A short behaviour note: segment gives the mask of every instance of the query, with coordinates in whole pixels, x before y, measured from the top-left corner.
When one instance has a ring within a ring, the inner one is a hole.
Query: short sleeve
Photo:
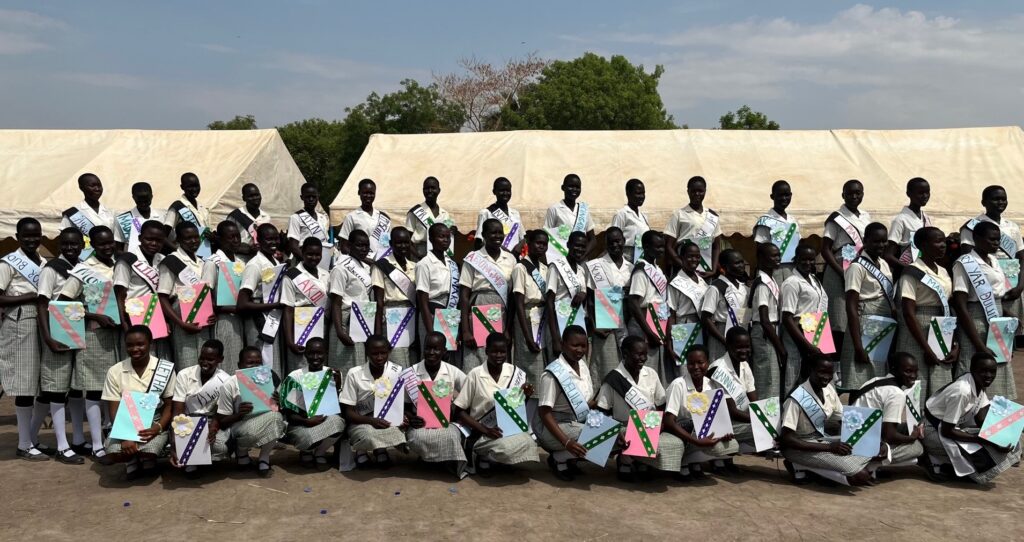
[[[721,295],[718,288],[712,285],[706,291],[703,299],[701,303],[700,312],[706,312],[713,315],[716,314]]]
[[[771,241],[770,228],[766,226],[762,225],[755,225],[753,229],[753,235],[755,243],[767,243]]]
[[[385,288],[385,278],[383,272],[377,266],[373,266],[371,273],[371,282],[373,287],[380,288]]]
[[[287,230],[287,238],[289,239],[300,240],[300,236],[302,224],[298,214],[292,214],[289,219]]]
[[[218,276],[218,264],[210,260],[205,260],[202,265],[201,280],[212,287],[216,287]]]
[[[900,215],[896,215],[893,219],[890,226],[888,240],[898,245],[903,244],[902,240],[904,235],[905,225]]]
[[[105,401],[120,401],[122,394],[120,379],[121,368],[121,364],[119,363],[108,369],[103,388],[101,399]]]
[[[348,240],[349,234],[353,231],[354,227],[354,221],[350,212],[344,219],[338,234],[338,238],[341,239]]]
[[[542,374],[540,383],[538,396],[539,402],[539,406],[553,407],[558,397],[560,391],[559,384],[554,376],[547,371]]]
[[[546,278],[547,292],[543,293],[552,292],[557,293],[562,282],[561,277],[555,265],[550,265],[547,270]]]
[[[234,413],[235,398],[233,392],[238,389],[236,376],[232,376],[221,388],[218,396],[217,405],[217,415],[230,415]]]
[[[478,213],[478,216],[475,231],[477,239],[481,239],[483,223],[488,217],[489,212],[485,209],[481,209]]]
[[[792,314],[796,314],[799,303],[799,286],[796,282],[790,281],[785,281],[781,287],[780,300],[780,312],[788,312]]]
[[[962,263],[958,261],[953,266],[952,282],[953,284],[953,292],[970,293],[971,289],[970,281],[967,276]]]
[[[126,263],[118,261],[114,268],[113,277],[114,285],[128,288],[130,284],[130,274],[129,265]],[[9,269],[9,266],[0,266],[0,280],[2,280],[2,274],[5,269]]]
[[[281,297],[280,302],[285,305],[295,307],[299,296],[295,287],[291,279],[286,277],[283,282],[281,289]]]
[[[349,370],[345,375],[342,390],[339,396],[339,403],[350,406],[356,406],[358,403],[358,390],[356,384],[356,372],[360,370],[358,365]]]
[[[677,209],[672,215],[666,227],[665,234],[674,238],[679,242],[679,231],[680,227],[679,222],[679,212]]]
[[[889,395],[885,398],[883,405],[883,422],[892,423],[901,423],[903,418],[904,402],[905,395],[900,391],[893,389]]]
[[[783,404],[781,417],[780,418],[780,425],[791,430],[796,431],[802,414],[801,406],[792,398],[787,398]]]
[[[472,403],[472,399],[476,392],[475,387],[476,389],[475,379],[470,375],[466,375],[465,382],[463,388],[455,398],[452,404],[462,410],[468,412]]]
[[[470,265],[464,262],[461,269],[460,276],[459,285],[467,288],[472,289],[472,285],[474,281],[476,273],[475,269]]]
[[[176,384],[177,379],[176,376],[176,372],[172,371],[167,384],[160,398],[167,399],[172,398]]]
[[[866,269],[861,265],[858,264],[854,265],[850,265],[844,273],[845,287],[846,292],[854,291],[860,293],[866,273]]]
[[[184,402],[188,394],[185,388],[185,379],[178,378],[175,382],[173,389],[172,401],[179,402]]]
[[[666,391],[659,378],[656,382],[656,388],[654,394],[653,401],[656,406],[664,405],[666,401]]]
[[[830,240],[834,242],[838,240],[838,232],[839,228],[833,219],[825,223],[823,237]]]
[[[169,226],[172,228],[176,225],[178,218],[178,213],[174,209],[169,207],[166,211],[163,221],[165,225]]]
[[[13,278],[13,269],[10,265],[6,264],[0,264],[0,291],[8,289]]]
[[[907,299],[916,301],[916,289],[914,283],[915,279],[911,278],[908,274],[904,273],[898,283],[898,297],[902,299]]]
[[[78,299],[82,292],[82,283],[78,278],[71,276],[65,283],[58,295],[66,297],[70,299]]]
[[[525,288],[526,272],[523,266],[517,264],[513,269],[511,276],[511,280],[512,292],[520,294],[525,296]]]
[[[415,283],[417,292],[422,292],[430,294],[430,274],[429,265],[426,258],[416,263],[415,268]]]
[[[598,392],[596,399],[596,404],[599,409],[610,411],[613,409],[614,401],[614,392],[608,384],[602,384]]]
[[[547,210],[545,214],[544,226],[543,227],[547,229],[554,228],[558,227],[558,216],[554,206],[550,206]]]
[[[667,400],[665,408],[665,413],[670,413],[678,417],[680,412],[683,408],[685,388],[681,378],[671,382],[667,391]]]
[[[249,263],[244,268],[240,285],[240,289],[247,289],[251,292],[254,292],[262,280],[261,273],[257,264],[253,263]]]
[[[754,292],[752,298],[752,308],[757,309],[763,306],[770,308],[771,293],[767,285],[759,283],[754,286]]]
[[[161,265],[159,268],[159,279],[157,292],[160,294],[164,294],[170,296],[174,294],[174,288],[176,280],[176,277],[166,265]]]

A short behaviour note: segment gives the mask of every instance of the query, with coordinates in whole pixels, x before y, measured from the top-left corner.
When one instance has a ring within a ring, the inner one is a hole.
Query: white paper
[[[324,338],[324,322],[326,318],[326,314],[322,314],[314,325],[312,330],[306,338],[306,339],[300,342],[300,338],[309,323],[299,323],[311,321],[317,310],[323,310],[316,307],[295,307],[294,312],[293,327],[294,339],[297,346],[305,346],[305,343],[312,338]]]
[[[776,445],[775,439],[768,431],[757,417],[751,412],[751,425],[756,451],[760,452],[773,449]],[[776,397],[769,398],[750,403],[753,405],[757,405],[765,416],[775,429],[777,434],[781,431],[779,424],[781,416],[780,400]]]
[[[382,418],[388,421],[393,426],[397,427],[402,425],[404,416],[404,406],[405,394],[403,389],[397,393],[391,406],[385,416],[380,416],[380,411],[388,397],[382,398],[376,395],[374,397],[374,408],[373,406],[374,417]],[[395,385],[398,383],[396,378]]]
[[[722,399],[713,419],[708,436],[722,437],[733,432],[733,428],[727,402],[729,395],[720,389],[718,390],[708,390],[703,393],[707,397],[709,408],[713,397],[716,392],[722,392]],[[709,410],[702,413],[691,413],[693,420],[695,434],[699,434]]]
[[[387,329],[387,338],[392,341],[392,348],[409,347],[412,341],[412,334],[416,323],[414,318],[410,318],[400,337],[395,341],[394,339],[395,335],[407,313],[415,310],[411,308],[390,308],[386,309],[385,317]]]
[[[209,442],[209,425],[207,422],[204,426],[198,441],[195,447],[192,451],[187,462],[181,461],[181,453],[186,447],[192,434],[183,437],[174,432],[174,439],[175,450],[178,455],[180,465],[187,466],[208,465],[212,464],[212,459],[211,450]],[[199,424],[200,417],[191,417],[194,428]]]

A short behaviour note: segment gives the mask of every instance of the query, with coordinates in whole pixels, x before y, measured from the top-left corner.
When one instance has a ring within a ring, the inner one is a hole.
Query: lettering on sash
[[[377,262],[377,266],[388,278],[395,286],[401,290],[411,304],[415,305],[416,297],[416,288],[414,283],[404,271],[388,260],[382,259]]]
[[[116,216],[116,220],[121,231],[123,237],[127,243],[131,244],[141,228],[141,226],[131,210]]]
[[[162,395],[174,372],[174,364],[167,360],[159,360],[147,390],[148,393],[155,393],[159,396]]]
[[[121,259],[130,264],[132,270],[149,288],[151,292],[156,292],[159,284],[159,272],[155,266],[149,264],[144,258],[132,253],[126,253],[121,255]]]
[[[695,308],[699,311],[701,303],[708,285],[692,281],[684,274],[678,274],[669,284],[678,291],[692,303]]]
[[[808,392],[804,386],[800,386],[795,389],[791,395],[792,399],[796,400],[799,405],[819,434],[825,436],[825,426],[826,416],[823,410],[812,393]]]
[[[505,237],[502,243],[502,247],[506,249],[511,249],[514,245],[514,241],[520,228],[520,224],[512,221],[511,216],[495,204],[487,208],[492,217],[500,221],[503,225],[503,231],[507,232]]]
[[[84,211],[75,207],[73,207],[63,212],[65,217],[77,227],[86,238],[88,238],[89,233],[94,226],[96,225],[86,216]]]
[[[973,254],[967,254],[960,257],[958,260],[961,264],[975,292],[978,301],[984,309],[986,322],[1002,315],[1002,309],[1000,301],[996,298],[993,288],[981,267],[980,262],[975,258]]]
[[[317,238],[323,242],[327,242],[328,238],[326,233],[319,223],[318,219],[314,214],[302,209],[296,213],[302,223],[310,233],[310,236]]]
[[[630,409],[637,410],[655,410],[656,406],[639,387],[629,382],[630,381],[617,370],[613,370],[605,377],[605,381],[626,403]]]
[[[8,254],[3,257],[1,261],[5,262],[36,288],[38,288],[38,284],[41,273],[41,267],[29,258],[19,249],[16,251]]]
[[[374,210],[378,214],[377,223],[371,233],[370,237],[375,259],[382,260],[392,253],[389,240],[385,239],[385,234],[389,232],[391,228],[391,219],[384,213],[378,210]]]
[[[609,278],[602,264],[601,260],[593,260],[586,263],[586,266],[594,283],[596,289],[607,289],[612,288],[615,286]]]
[[[201,279],[199,275],[188,264],[175,254],[166,257],[163,262],[172,272],[176,273],[178,279],[182,284],[191,286],[199,283]]]
[[[460,270],[457,263],[452,259],[446,256],[445,261],[448,267],[450,276],[449,287],[449,293],[447,305],[447,309],[454,309],[458,307],[460,295],[460,287],[459,283],[460,275]]]
[[[553,264],[567,289],[568,290],[570,299],[576,296],[583,288],[575,271],[574,272],[567,260],[556,260]]]
[[[729,365],[730,361],[725,358],[721,358],[712,365],[713,373],[710,375],[712,379],[723,387],[735,401],[737,406],[741,410],[747,410],[749,403],[749,399],[744,389],[742,384]]]
[[[910,266],[904,269],[905,273],[911,276],[933,291],[937,296],[942,304],[944,316],[950,316],[950,309],[948,303],[948,295],[943,285],[933,276],[923,271],[916,267]]]
[[[322,308],[326,305],[327,295],[314,278],[305,273],[300,271],[297,276],[292,277],[293,284],[313,306]]]
[[[884,274],[879,267],[874,264],[871,260],[863,256],[857,258],[856,263],[862,266],[880,285],[890,305],[894,305],[895,301],[894,293],[894,285],[891,279]]]
[[[185,401],[186,411],[191,414],[198,412],[206,405],[214,401],[218,398],[221,387],[229,378],[226,372],[218,369],[216,373],[206,382],[198,392],[186,396]]]
[[[643,260],[643,271],[657,290],[662,299],[666,299],[668,282],[663,272],[654,264]]]
[[[543,296],[547,289],[546,279],[540,271],[539,266],[535,266],[529,259],[523,259],[521,263],[533,279],[539,290]]]
[[[463,261],[471,266],[486,279],[493,289],[500,297],[504,306],[508,307],[508,280],[499,266],[490,260],[483,250],[470,252]]]
[[[356,277],[363,285],[365,290],[369,290],[372,286],[372,281],[370,273],[360,265],[360,263],[350,256],[344,256],[340,261],[341,266],[348,271],[352,275]]]
[[[863,248],[863,239],[860,231],[847,217],[837,212],[828,218],[837,224],[848,236],[852,242],[857,253]],[[834,245],[833,250],[841,249],[843,247],[835,247]]]
[[[583,202],[577,202],[576,219],[573,226],[573,231],[587,232],[586,227],[589,216],[589,207],[587,203]]]
[[[547,366],[545,370],[553,375],[558,382],[570,406],[573,410],[578,422],[585,422],[589,411],[587,399],[576,384],[572,377],[573,372],[566,362],[559,358]]]
[[[775,218],[767,215],[762,215],[755,224],[755,229],[759,227],[766,227],[769,231],[769,241],[780,249],[783,263],[790,263],[795,255],[795,244],[793,244],[793,239],[800,240],[798,223],[781,220]]]

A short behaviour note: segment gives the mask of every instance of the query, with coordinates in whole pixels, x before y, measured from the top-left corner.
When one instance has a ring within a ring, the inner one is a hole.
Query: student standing
[[[864,234],[866,226],[871,222],[870,214],[859,207],[863,200],[864,190],[862,183],[857,180],[850,180],[843,184],[842,197],[845,203],[826,219],[821,246],[821,255],[825,263],[822,283],[829,300],[828,309],[833,337],[837,349],[841,349],[847,327],[845,297],[846,288],[844,281],[845,271],[857,257],[864,245]]]
[[[998,224],[1000,231],[1000,250],[996,253],[1001,265],[1015,261],[1018,268],[1024,263],[1024,242],[1019,225],[1003,216],[1008,204],[1007,194],[1003,186],[993,185],[985,188],[982,193],[982,202],[985,212],[962,226],[960,230],[961,252],[965,254],[970,252],[973,247],[973,231],[977,223],[983,221]],[[1020,319],[1024,316],[1020,298],[1005,306],[1008,315],[1014,316]],[[1019,326],[1016,335],[1021,335],[1024,331]],[[1019,271],[1017,280],[1020,282]]]
[[[126,332],[131,325],[131,319],[126,307],[137,303],[128,304],[128,300],[133,300],[148,295],[158,295],[160,276],[159,268],[164,256],[160,252],[166,241],[166,231],[163,224],[155,220],[148,220],[141,225],[138,252],[126,251],[118,257],[114,270],[114,288],[121,317],[122,331]],[[152,342],[154,353],[161,359],[173,360],[173,350],[170,338],[163,338]]]
[[[816,251],[810,245],[802,245],[797,247],[796,272],[782,284],[780,295],[780,307],[783,332],[783,344],[787,352],[787,361],[783,369],[783,396],[787,396],[800,381],[804,378],[802,360],[822,356],[820,349],[805,338],[803,329],[799,320],[802,314],[824,312],[828,309],[828,298],[821,284],[814,274]]]
[[[282,299],[286,268],[280,250],[280,234],[274,225],[268,223],[257,226],[256,244],[258,251],[245,265],[239,290],[237,307],[244,319],[246,345],[258,347],[267,364],[276,371],[281,371],[283,353],[280,327],[282,322],[284,305]]]
[[[245,204],[241,207],[236,208],[227,215],[226,219],[238,225],[241,240],[237,252],[246,260],[254,256],[258,251],[256,244],[258,225],[272,222],[270,215],[261,209],[262,196],[258,186],[253,183],[246,183],[241,190],[241,195]],[[234,365],[233,358],[227,358],[232,360],[229,364]]]
[[[778,180],[771,186],[771,198],[773,202],[773,206],[766,214],[761,216],[754,225],[753,234],[755,245],[772,244],[779,248],[782,260],[780,267],[775,272],[774,280],[779,283],[783,282],[786,278],[794,272],[793,262],[795,255],[795,249],[801,238],[798,220],[786,212],[792,200],[792,191],[789,183],[784,180]]]
[[[721,253],[720,260],[725,273],[712,280],[704,296],[700,310],[701,322],[710,356],[715,360],[725,353],[725,333],[734,326],[746,326],[750,320],[746,310],[746,303],[749,293],[746,283],[747,278],[746,263],[742,255],[737,250],[729,249]]]
[[[669,335],[674,325],[697,323],[698,327],[695,332],[703,336],[700,320],[700,311],[704,297],[709,286],[700,273],[700,250],[698,246],[690,242],[686,242],[680,248],[682,265],[676,275],[669,284],[668,293],[668,304],[672,312],[669,321]],[[675,363],[668,378],[669,382],[681,374],[682,361],[685,352],[675,352],[673,344],[666,344],[666,353]]]
[[[927,180],[919,177],[915,177],[907,182],[906,193],[910,201],[893,219],[889,231],[889,243],[884,257],[896,274],[901,273],[903,267],[913,262],[917,257],[917,248],[912,243],[914,232],[923,227],[931,226],[931,220],[925,213],[923,209],[927,204],[930,198],[930,186]]]
[[[525,235],[528,247],[527,255],[516,263],[511,275],[512,300],[514,313],[514,332],[515,339],[514,356],[515,366],[526,372],[528,382],[539,382],[544,369],[547,364],[550,342],[548,338],[550,333],[546,328],[544,296],[547,291],[547,273],[548,267],[546,259],[548,240],[547,234],[542,230],[531,230]]]
[[[842,387],[855,390],[877,375],[867,349],[869,345],[863,341],[862,332],[870,315],[896,319],[895,288],[891,271],[883,256],[887,240],[887,229],[878,222],[869,224],[865,231],[864,247],[860,255],[845,272],[847,318],[850,335],[844,342],[841,352]],[[884,352],[884,358],[888,360],[888,352]]]
[[[351,330],[358,326],[366,326],[366,331],[370,331],[369,326],[377,324],[373,315],[353,315],[353,303],[364,305],[372,300],[372,281],[373,263],[369,258],[370,243],[368,235],[360,230],[353,230],[349,235],[349,254],[340,254],[329,278],[329,294],[331,301],[332,330],[329,351],[329,365],[345,374],[352,368],[360,364],[365,358],[364,342],[353,342]]]
[[[322,245],[322,255],[319,267],[329,270],[332,263],[333,251],[330,221],[329,216],[318,208],[319,202],[319,191],[315,184],[307,182],[303,184],[300,190],[300,197],[304,206],[290,216],[287,231],[287,250],[297,263],[302,260],[302,246],[306,239],[311,237],[320,241]]]
[[[300,265],[287,270],[282,289],[281,303],[285,306],[282,323],[287,366],[289,371],[293,372],[303,367],[308,357],[304,353],[305,347],[296,343],[302,334],[297,334],[294,329],[296,307],[312,307],[325,309],[318,317],[325,323],[329,321],[328,285],[329,273],[318,265],[322,256],[320,240],[307,238],[302,245],[302,261]],[[315,333],[317,321],[311,320],[302,324],[311,329],[307,340],[317,337],[324,337]],[[313,318],[318,318],[314,312]]]
[[[245,263],[237,251],[241,245],[240,230],[235,222],[226,220],[217,225],[217,236],[220,248],[203,263],[201,279],[211,287],[210,295],[216,296],[220,289],[235,290],[235,305],[220,305],[214,302],[214,308],[217,320],[210,330],[210,337],[217,339],[222,343],[223,353],[221,357],[229,361],[221,367],[231,375],[235,372],[238,355],[245,344],[244,319],[237,305],[237,290],[240,286],[235,286],[232,277],[244,275]]]
[[[518,210],[509,206],[512,195],[512,184],[506,177],[499,177],[493,182],[492,191],[496,202],[479,211],[476,228],[476,240],[475,247],[479,248],[485,244],[484,224],[487,220],[494,219],[498,221],[502,229],[502,238],[500,246],[514,255],[520,254],[526,233]]]
[[[670,379],[666,359],[671,355],[665,350],[671,347],[668,336],[658,323],[663,313],[667,320],[669,311],[667,303],[668,293],[668,281],[656,262],[665,253],[665,240],[659,232],[651,230],[643,234],[642,244],[643,248],[642,258],[635,263],[627,288],[627,293],[624,303],[624,311],[627,322],[627,334],[645,337],[649,345],[647,365],[657,372],[663,383]]]
[[[86,258],[91,254],[90,241],[88,236],[90,231],[93,227],[102,225],[112,229],[116,227],[114,214],[99,202],[103,192],[102,182],[97,175],[90,173],[84,173],[78,179],[78,187],[84,198],[82,202],[62,212],[61,229],[76,227],[84,237],[84,253],[82,259]]]
[[[180,198],[171,203],[164,218],[164,223],[167,228],[168,235],[167,244],[171,250],[177,249],[176,228],[179,223],[186,222],[193,224],[199,233],[200,243],[196,251],[200,259],[207,257],[212,253],[209,240],[210,234],[210,221],[209,210],[197,201],[201,190],[200,180],[196,174],[189,172],[181,176],[180,187],[183,193]]]
[[[625,321],[621,314],[618,329],[596,329],[596,315],[600,301],[597,292],[601,291],[603,296],[607,295],[616,296],[620,299],[620,307],[634,265],[624,257],[625,239],[621,229],[611,226],[605,232],[606,251],[601,257],[586,262],[587,272],[588,303],[591,320],[595,325],[595,329],[591,336],[591,351],[590,362],[592,381],[596,383],[602,382],[605,375],[616,368],[620,361],[619,346],[626,335]]]
[[[568,238],[566,259],[559,259],[549,264],[546,280],[548,289],[545,295],[548,327],[551,334],[553,355],[561,354],[561,345],[560,338],[564,330],[559,324],[557,302],[563,302],[562,315],[566,322],[564,328],[571,324],[574,315],[582,315],[586,324],[585,329],[593,329],[593,322],[589,320],[589,316],[586,305],[587,293],[586,289],[587,279],[587,272],[582,260],[585,256],[586,238],[582,232],[573,232]],[[568,314],[563,314],[567,311],[563,303],[568,303]]]
[[[131,188],[131,195],[136,205],[130,210],[116,216],[116,226],[114,230],[115,240],[123,252],[139,252],[139,240],[143,224],[149,220],[162,221],[166,213],[166,209],[156,209],[151,207],[153,196],[152,188],[148,182],[135,182]]]
[[[579,200],[582,190],[581,178],[577,174],[569,173],[563,180],[561,187],[563,194],[563,200],[549,207],[545,216],[544,229],[557,235],[556,242],[567,248],[569,234],[576,231],[584,233],[586,239],[585,248],[585,254],[589,254],[596,244],[593,221],[587,203]]]
[[[752,351],[751,367],[759,396],[766,398],[782,396],[782,388],[781,369],[787,364],[788,354],[782,342],[782,334],[779,324],[781,314],[779,309],[781,292],[780,285],[773,279],[773,273],[782,260],[779,248],[772,244],[763,244],[758,247],[757,259],[758,271],[751,285],[748,306],[751,310],[752,322],[750,331]]]
[[[421,341],[425,340],[427,334],[434,331],[436,311],[440,309],[458,310],[460,290],[459,281],[459,266],[448,254],[448,249],[451,243],[451,231],[444,223],[436,223],[429,228],[430,250],[415,266],[416,308],[418,312],[419,326],[417,336]],[[454,342],[458,342],[458,337],[452,328]],[[450,360],[453,353],[449,353]]]
[[[626,182],[625,188],[627,204],[613,216],[611,226],[619,228],[623,233],[625,241],[624,255],[629,262],[635,262],[642,251],[642,246],[641,242],[643,234],[650,229],[649,223],[646,213],[640,210],[645,200],[645,185],[641,180],[633,178]]]
[[[201,283],[202,266],[203,260],[195,253],[201,243],[199,229],[190,222],[181,222],[176,228],[177,250],[163,259],[159,266],[159,283],[158,292],[162,309],[170,330],[176,371],[195,364],[198,357],[200,346],[206,337],[199,323],[187,322],[180,312],[180,303],[183,296],[187,298],[197,297],[193,286]],[[216,315],[212,315],[210,324],[216,319]]]
[[[441,190],[437,177],[430,176],[423,181],[422,190],[425,202],[415,205],[406,213],[405,226],[412,234],[413,251],[417,259],[423,259],[431,248],[431,244],[428,231],[435,224],[442,224],[446,226],[454,233],[458,233],[458,230],[447,211],[439,205],[437,200]]]
[[[411,233],[403,227],[398,227],[392,232],[391,243],[391,255],[378,259],[372,273],[373,294],[378,308],[376,316],[376,329],[388,338],[391,345],[390,359],[404,368],[416,360],[416,293],[415,272],[416,262],[412,261]],[[409,337],[409,346],[396,346],[402,334]]]
[[[707,183],[703,177],[697,176],[689,178],[687,184],[688,205],[674,212],[665,231],[667,261],[675,270],[682,266],[678,252],[684,241],[691,241],[701,249],[701,266],[700,273],[706,278],[713,276],[718,267],[718,259],[721,248],[720,241],[721,233],[719,216],[713,209],[705,209],[703,205],[707,190]]]
[[[361,230],[367,233],[370,239],[370,250],[371,258],[375,260],[381,260],[390,254],[392,221],[388,214],[374,207],[374,203],[376,195],[376,183],[370,179],[362,179],[357,186],[357,193],[360,200],[360,207],[347,214],[340,228],[338,235],[339,250],[343,253],[349,253],[349,234],[355,230]]]
[[[502,328],[502,334],[507,338],[511,333],[508,303],[509,285],[516,258],[502,247],[503,240],[506,236],[498,219],[486,219],[481,228],[484,247],[469,253],[464,260],[460,276],[460,308],[462,312],[461,332],[462,336],[463,370],[468,371],[483,364],[486,358],[485,348],[477,344],[473,332],[473,322],[482,318],[490,320],[487,314],[480,314],[472,308],[487,305],[500,305]]]

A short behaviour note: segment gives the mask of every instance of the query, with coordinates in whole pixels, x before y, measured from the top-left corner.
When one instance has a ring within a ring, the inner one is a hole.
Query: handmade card
[[[680,361],[676,364],[681,365],[686,353],[692,346],[703,343],[700,323],[684,323],[682,324],[676,324],[671,327],[672,348],[676,355],[680,357]]]
[[[646,319],[646,323],[650,329],[654,331],[664,342],[669,332],[668,327],[668,321],[670,314],[670,310],[667,303],[652,303],[645,312]]]
[[[150,328],[154,340],[160,339],[168,337],[168,327],[162,310],[160,306],[157,294],[149,294],[139,297],[125,299],[125,311],[128,315],[132,325],[144,325]]]
[[[919,379],[909,388],[905,392],[904,408],[908,434],[912,434],[919,424],[924,423],[921,396],[922,389],[921,382]]]
[[[353,342],[358,343],[365,343],[369,336],[373,335],[376,331],[376,318],[377,306],[376,302],[366,301],[364,302],[352,302],[350,312],[350,317],[348,327],[349,335]]]
[[[852,455],[873,458],[879,456],[881,441],[882,417],[882,410],[865,407],[849,406],[843,406],[842,418],[841,440],[853,448]]]
[[[1024,406],[1009,400],[1002,396],[995,396],[990,403],[989,409],[979,434],[981,438],[999,446],[1014,446],[1018,444],[1024,427]]]
[[[304,347],[310,338],[323,338],[325,325],[325,308],[317,307],[307,306],[309,307],[294,307],[293,336],[296,345]]]
[[[84,299],[88,312],[95,314],[101,314],[107,316],[112,319],[115,324],[121,324],[121,315],[117,305],[116,297],[113,290],[113,281],[103,281],[90,283],[83,286]]]
[[[160,402],[158,394],[154,393],[132,391],[123,393],[109,437],[113,439],[141,442],[139,432],[152,426],[156,410]]]
[[[662,424],[663,412],[651,410],[630,410],[626,430],[625,439],[628,445],[622,453],[631,456],[651,458],[656,457]]]
[[[611,288],[599,288],[594,291],[595,328],[601,330],[611,330],[623,328],[623,291],[621,287],[613,287]]]
[[[1020,263],[1018,259],[1000,258],[999,257],[998,262],[1006,278],[1005,284],[1008,289],[1016,287],[1019,283],[1020,269]]]
[[[494,394],[495,410],[498,427],[502,432],[503,438],[529,432],[530,428],[526,411],[526,397],[521,387],[497,390]]]
[[[1018,320],[1013,317],[998,317],[990,319],[988,332],[986,340],[986,346],[996,354],[996,361],[1001,364],[1009,362],[1012,356],[1015,334],[1018,324]]]
[[[586,329],[585,316],[586,311],[582,305],[577,307],[572,307],[571,300],[564,298],[555,301],[555,309],[557,321],[560,332],[564,332],[565,329],[571,325],[576,325]]]
[[[325,416],[341,413],[337,390],[332,371],[325,369],[317,372],[308,372],[302,375],[299,380],[302,390],[302,398],[308,418],[320,415]]]
[[[273,400],[274,388],[272,369],[265,366],[236,370],[235,375],[238,382],[239,392],[239,401],[251,403],[253,407],[251,414],[258,414],[269,411],[278,411],[278,404]]]
[[[461,318],[461,311],[458,309],[443,309],[439,308],[435,309],[434,318],[433,330],[441,333],[445,336],[446,350],[450,351],[454,351],[458,349],[458,341]]]
[[[413,307],[401,308],[385,308],[385,321],[387,334],[392,348],[409,347],[412,343],[412,339],[415,329],[415,310]]]
[[[397,427],[402,425],[404,416],[404,394],[405,379],[401,377],[393,380],[385,375],[373,382],[374,403],[373,410],[375,418],[380,418],[389,422],[392,426]]]
[[[728,396],[723,389],[715,389],[702,392],[690,392],[685,399],[685,406],[692,416],[695,433],[698,438],[722,437],[733,433],[733,428],[727,402]]]
[[[775,448],[780,434],[779,423],[781,414],[780,401],[778,397],[771,398],[750,402],[751,426],[756,451],[761,452]]]
[[[202,328],[211,325],[210,321],[214,314],[210,288],[204,281],[196,284],[178,287],[176,291],[179,304],[179,312],[182,319],[186,322],[194,324]]]
[[[52,339],[74,350],[85,348],[85,308],[82,302],[51,301],[48,306],[48,313],[50,333]]]
[[[824,354],[831,354],[836,352],[831,331],[828,311],[824,312],[814,312],[801,314],[799,318],[799,322],[804,334],[805,339],[818,348]]]
[[[932,351],[940,361],[950,354],[949,353],[953,346],[953,342],[954,334],[957,328],[957,319],[954,317],[931,317],[930,324],[926,332],[929,346]]]
[[[217,263],[218,274],[216,288],[216,306],[233,306],[237,305],[238,294],[245,265],[240,259],[234,262],[226,261]]]
[[[473,306],[471,310],[471,320],[474,339],[479,348],[485,345],[487,336],[491,333],[499,333],[503,332],[502,304],[491,304],[487,305]]]
[[[605,466],[612,451],[618,436],[623,428],[623,424],[597,410],[591,410],[588,415],[586,423],[582,430],[578,441],[587,451],[585,459],[601,467]]]
[[[177,457],[179,466],[189,466],[208,465],[212,464],[212,457],[209,439],[209,428],[208,419],[204,416],[195,416],[179,415],[172,418],[171,429],[174,440],[174,447]]]
[[[896,332],[897,326],[896,320],[882,316],[866,315],[861,318],[861,342],[870,360],[875,366],[875,374],[885,374],[887,370],[886,365]]]
[[[447,428],[450,423],[452,395],[454,390],[451,381],[440,379],[435,381],[422,381],[418,386],[419,393],[417,399],[417,416],[424,419],[426,429]]]

